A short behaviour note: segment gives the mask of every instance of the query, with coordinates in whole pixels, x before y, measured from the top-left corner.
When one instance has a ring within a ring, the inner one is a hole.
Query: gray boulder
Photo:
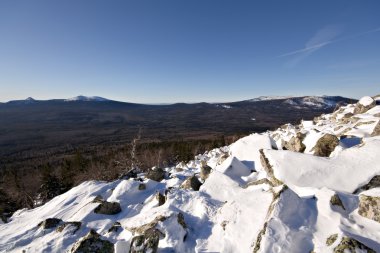
[[[181,188],[186,189],[191,189],[197,192],[202,184],[198,179],[196,176],[192,176],[190,177],[189,177],[182,183]]]
[[[154,168],[156,169],[150,169],[147,174],[146,177],[152,180],[159,182],[165,178],[165,171],[163,169],[159,168]]]
[[[119,213],[122,211],[119,203],[117,202],[112,202],[102,201],[94,210],[95,213],[99,214],[114,215]]]
[[[324,157],[329,157],[339,143],[339,139],[334,135],[330,134],[325,134],[318,140],[312,151],[314,151],[314,155]]]
[[[295,137],[294,135],[288,142],[284,142],[284,147],[287,151],[288,150],[296,152],[301,152],[302,154],[306,148],[306,147],[302,142],[306,136],[306,135],[300,132],[298,132]]]
[[[361,195],[359,199],[359,203],[358,214],[362,216],[380,223],[380,197]]]
[[[56,218],[47,218],[47,219],[43,221],[38,224],[38,227],[42,227],[44,229],[48,229],[53,228],[59,225],[64,222],[60,219]]]
[[[206,164],[202,164],[200,172],[200,177],[203,181],[206,180],[211,172],[212,168]]]
[[[372,133],[371,134],[372,137],[377,136],[379,136],[380,134],[380,120],[376,125]]]
[[[359,114],[367,112],[370,109],[376,106],[376,102],[373,98],[369,97],[365,97],[360,100],[359,101],[356,105],[354,110],[354,114]],[[371,102],[368,104],[364,104],[362,103],[363,99],[365,99]]]
[[[93,230],[91,230],[87,235],[74,244],[74,245],[70,252],[73,253],[114,253],[114,244],[106,240],[104,240],[100,239],[100,235]]]

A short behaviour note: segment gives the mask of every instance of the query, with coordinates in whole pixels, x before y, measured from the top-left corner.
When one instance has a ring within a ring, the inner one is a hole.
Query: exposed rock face
[[[162,232],[155,228],[151,228],[146,231],[143,235],[139,235],[132,238],[129,253],[156,253],[157,251],[160,238],[161,235],[162,237]]]
[[[112,202],[102,201],[94,210],[94,212],[100,214],[113,215],[117,214],[121,212],[121,208],[119,203],[117,202]]]
[[[329,134],[325,134],[318,140],[316,144],[312,150],[316,156],[329,157],[332,152],[334,151],[335,147],[339,144],[339,140],[335,135]]]
[[[55,218],[49,218],[39,223],[38,226],[43,228],[44,229],[48,229],[53,228],[57,226],[63,222],[61,219]]]
[[[59,226],[56,230],[58,232],[62,232],[62,231],[67,229],[72,230],[72,234],[75,234],[80,228],[82,223],[80,222],[65,222],[65,223]]]
[[[133,228],[129,228],[128,230],[135,234],[135,233],[139,234],[132,239],[130,247],[130,253],[156,252],[157,252],[158,245],[160,238],[165,237],[165,234],[160,231],[160,230],[156,228],[159,222],[163,222],[173,216],[168,217],[160,215],[155,218],[154,220],[149,223],[139,227]],[[186,231],[187,226],[184,217],[182,213],[177,213],[177,221],[180,226]],[[183,239],[184,241],[186,238],[186,234]]]
[[[154,168],[156,169],[150,169],[147,174],[146,177],[152,180],[159,182],[165,178],[165,171],[163,169],[159,168]]]
[[[284,148],[287,150],[298,152],[305,152],[303,151],[307,148],[306,147],[302,142],[306,136],[307,135],[300,133],[302,132],[298,132],[295,137],[294,135],[289,141],[284,143]]]
[[[211,172],[212,168],[205,164],[204,165],[202,164],[200,173],[200,177],[203,181],[206,180]]]
[[[354,114],[358,114],[367,112],[370,109],[376,106],[376,102],[373,98],[369,97],[363,97],[356,105],[354,110]]]
[[[182,188],[187,189],[191,189],[195,191],[198,191],[199,189],[202,184],[201,183],[196,176],[192,176],[188,178],[183,182],[183,184],[181,186]]]
[[[330,200],[330,204],[333,206],[340,206],[344,211],[345,209],[345,208],[340,198],[337,194],[336,194],[332,196]]]
[[[341,241],[338,246],[335,247],[333,252],[336,253],[354,253],[359,252],[376,253],[376,252],[360,242],[352,238],[347,237],[343,237]],[[362,251],[357,251],[360,250]]]
[[[91,230],[87,235],[74,244],[74,245],[70,252],[73,253],[113,253],[114,251],[114,247],[113,243],[109,242],[110,241],[100,239],[100,235],[98,234],[93,230]]]
[[[377,136],[379,136],[380,134],[380,120],[376,125],[372,133],[371,134],[372,137]]]
[[[380,197],[361,195],[360,197],[358,213],[362,216],[373,220],[380,223]]]
[[[159,206],[163,205],[166,201],[166,199],[164,195],[163,195],[159,192],[157,192],[155,196],[155,197],[158,202],[158,206]]]

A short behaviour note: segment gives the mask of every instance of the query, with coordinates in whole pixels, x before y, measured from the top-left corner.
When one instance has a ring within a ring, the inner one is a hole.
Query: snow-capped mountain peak
[[[102,97],[96,96],[86,96],[80,95],[75,97],[74,97],[63,100],[67,102],[74,101],[96,101],[100,102],[104,101],[108,101],[110,100]]]

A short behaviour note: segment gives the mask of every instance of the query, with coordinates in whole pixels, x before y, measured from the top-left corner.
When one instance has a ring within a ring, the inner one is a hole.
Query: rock
[[[114,247],[113,243],[109,242],[110,241],[100,239],[100,235],[93,230],[91,230],[87,235],[74,244],[74,245],[70,252],[73,253],[114,253]]]
[[[360,195],[358,213],[362,216],[380,223],[380,197],[368,196],[364,195]]]
[[[44,229],[48,229],[53,228],[57,226],[63,222],[61,219],[55,218],[47,218],[47,219],[43,221],[38,224],[38,227],[42,227]]]
[[[273,169],[269,162],[269,161],[265,155],[264,150],[262,149],[259,150],[260,156],[260,161],[264,170],[265,170],[269,178],[269,179],[273,186],[278,186],[283,184],[281,181],[277,179],[274,175]]]
[[[163,169],[159,168],[154,168],[156,169],[150,169],[147,174],[146,177],[152,180],[159,182],[165,178],[165,171]]]
[[[286,150],[288,150],[296,152],[301,152],[302,154],[306,148],[306,147],[302,142],[306,136],[307,135],[300,133],[302,132],[298,132],[295,137],[294,135],[288,142],[284,142],[284,145],[283,145]]]
[[[368,183],[363,186],[360,187],[354,191],[354,194],[357,194],[363,191],[364,191],[378,187],[380,187],[380,175],[377,175],[373,177]]]
[[[146,231],[143,235],[139,235],[132,238],[129,253],[156,253],[157,251],[160,238],[161,235],[162,237],[162,232],[155,228],[151,228]]]
[[[187,227],[184,217],[182,213],[178,213],[175,218],[174,214],[167,216],[161,216],[163,215],[158,216],[152,221],[146,224],[139,227],[133,228],[126,228],[134,234],[140,234],[132,238],[129,252],[134,253],[153,252],[157,252],[158,244],[160,239],[166,236],[165,234],[160,231],[157,227],[158,223],[166,221],[168,219],[172,219],[176,218],[179,225],[186,231]],[[187,232],[183,239],[183,242],[186,238]]]
[[[337,240],[338,236],[338,234],[334,234],[330,236],[329,236],[326,241],[326,245],[329,246],[330,246]]]
[[[379,136],[380,134],[380,122],[379,120],[375,127],[372,133],[371,134],[372,137],[377,136]]]
[[[186,189],[191,189],[197,192],[202,184],[201,183],[196,176],[192,176],[190,177],[189,177],[182,183],[181,188]]]
[[[361,98],[357,104],[356,105],[354,110],[354,114],[359,114],[367,112],[370,109],[376,106],[376,101],[372,98],[368,96]]]
[[[166,201],[166,199],[164,195],[163,195],[159,192],[157,192],[155,196],[155,197],[158,202],[158,206],[159,206],[163,205]]]
[[[104,201],[102,196],[98,195],[91,201],[94,203],[102,203]]]
[[[65,222],[65,223],[59,226],[56,230],[58,232],[62,232],[62,231],[67,229],[72,230],[72,234],[75,234],[80,228],[82,223],[80,222]]]
[[[347,237],[343,237],[341,241],[338,246],[335,247],[333,252],[336,253],[354,253],[359,252],[376,253],[376,252],[360,242],[352,238]],[[357,249],[361,250],[362,251],[357,251]]]
[[[204,181],[206,180],[211,172],[212,168],[209,166],[205,164],[205,165],[202,164],[200,172],[200,178]]]
[[[316,144],[312,150],[316,156],[329,157],[332,152],[334,151],[335,147],[339,144],[339,140],[335,135],[329,134],[325,134],[318,140]]]
[[[333,206],[340,206],[344,211],[345,209],[345,208],[340,198],[337,194],[335,194],[331,197],[330,202],[330,204]]]
[[[144,183],[141,183],[140,185],[139,183],[138,190],[145,190],[146,189],[146,185]]]
[[[219,158],[217,162],[218,165],[222,164],[229,156],[228,154],[224,153],[219,157]]]
[[[99,214],[114,215],[119,213],[122,211],[119,203],[117,202],[110,202],[104,201],[100,203],[94,210],[95,213]]]
[[[184,217],[182,213],[178,213],[177,217],[177,221],[185,230],[187,227],[187,225],[185,221]]]
[[[122,228],[120,223],[119,222],[115,222],[108,230],[108,233],[115,232],[117,232]]]

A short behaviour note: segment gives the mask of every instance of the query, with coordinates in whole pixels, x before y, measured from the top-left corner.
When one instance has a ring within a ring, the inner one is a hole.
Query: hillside
[[[302,119],[310,119],[322,113],[332,112],[337,104],[344,104],[353,100],[341,97],[307,97],[245,101],[221,104],[200,103],[192,104],[151,105],[117,102],[98,97],[90,97],[80,96],[69,99],[35,100],[31,98],[0,104],[0,164],[9,165],[22,159],[37,158],[43,157],[47,152],[56,155],[71,153],[76,149],[88,150],[93,147],[123,145],[133,140],[141,128],[141,139],[147,142],[184,139],[195,139],[210,138],[222,135],[245,134],[252,132],[260,132],[275,128],[287,122],[294,123],[298,122]]]
[[[358,103],[346,105],[329,114],[324,114],[311,120],[303,120],[300,125],[286,124],[273,131],[249,135],[228,146],[214,149],[195,157],[192,161],[165,168],[153,168],[146,173],[140,173],[111,182],[87,181],[37,208],[19,210],[5,223],[0,225],[0,252],[7,252],[187,252],[281,252],[302,253],[380,252],[380,108],[379,97],[364,97]],[[273,101],[293,103],[310,102],[302,99],[290,102],[287,98]],[[230,105],[236,108],[240,103]]]

